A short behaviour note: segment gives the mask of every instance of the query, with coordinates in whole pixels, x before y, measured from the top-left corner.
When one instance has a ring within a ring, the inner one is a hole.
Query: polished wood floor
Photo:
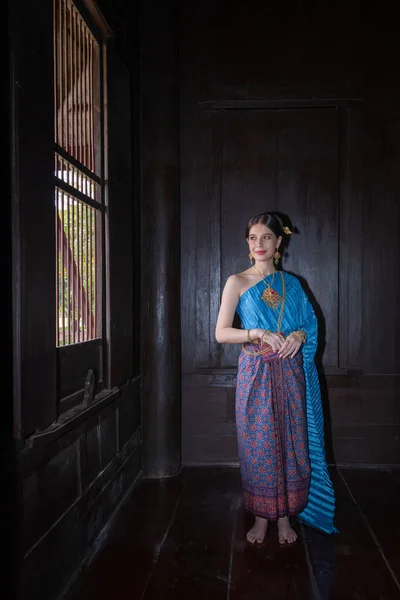
[[[298,522],[294,524],[299,536],[299,542],[291,547],[278,547],[275,524],[271,523],[266,547],[253,548],[245,542],[245,534],[252,521],[243,511],[238,470],[217,468],[188,468],[178,477],[163,481],[143,480],[126,501],[97,551],[68,594],[66,600],[184,600],[261,600],[290,599],[385,600],[400,599],[400,469],[377,470],[365,469],[332,469],[332,476],[337,498],[337,524],[340,534],[327,536]]]

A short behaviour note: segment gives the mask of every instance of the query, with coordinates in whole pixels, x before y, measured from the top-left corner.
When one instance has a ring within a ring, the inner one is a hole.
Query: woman
[[[290,524],[289,516],[296,515],[310,525],[328,533],[337,532],[333,524],[335,500],[325,458],[323,423],[320,387],[314,359],[317,343],[317,321],[312,307],[297,278],[276,268],[280,258],[279,248],[284,235],[291,235],[290,229],[283,226],[281,218],[277,214],[266,212],[250,218],[246,231],[251,267],[241,273],[230,276],[225,284],[216,329],[216,338],[219,343],[242,343],[242,350],[239,359],[236,395],[236,416],[241,474],[245,508],[255,515],[255,524],[246,535],[250,544],[263,544],[269,520],[277,521],[280,544],[294,544],[297,536]],[[235,311],[239,315],[243,329],[232,328]]]

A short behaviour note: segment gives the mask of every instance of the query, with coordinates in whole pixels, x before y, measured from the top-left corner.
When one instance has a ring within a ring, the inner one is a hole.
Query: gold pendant
[[[277,308],[281,301],[281,296],[274,290],[268,285],[266,289],[264,291],[261,297],[264,302],[270,307],[275,309],[276,308]]]

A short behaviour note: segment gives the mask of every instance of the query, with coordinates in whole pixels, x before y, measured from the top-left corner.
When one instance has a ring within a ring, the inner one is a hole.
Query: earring
[[[251,251],[248,256],[249,256],[249,258],[251,266],[253,265],[253,257],[251,253]]]
[[[275,266],[277,266],[281,257],[281,254],[279,252],[278,248],[277,248],[274,254],[274,258]]]

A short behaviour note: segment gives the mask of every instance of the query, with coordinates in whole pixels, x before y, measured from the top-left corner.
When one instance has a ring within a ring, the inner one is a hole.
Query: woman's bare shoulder
[[[226,282],[226,286],[236,291],[240,295],[249,287],[254,283],[253,279],[257,280],[257,276],[252,273],[250,269],[246,270],[229,276]]]
[[[225,283],[225,287],[230,289],[234,289],[239,288],[240,284],[240,279],[239,274],[231,274],[227,279]]]

